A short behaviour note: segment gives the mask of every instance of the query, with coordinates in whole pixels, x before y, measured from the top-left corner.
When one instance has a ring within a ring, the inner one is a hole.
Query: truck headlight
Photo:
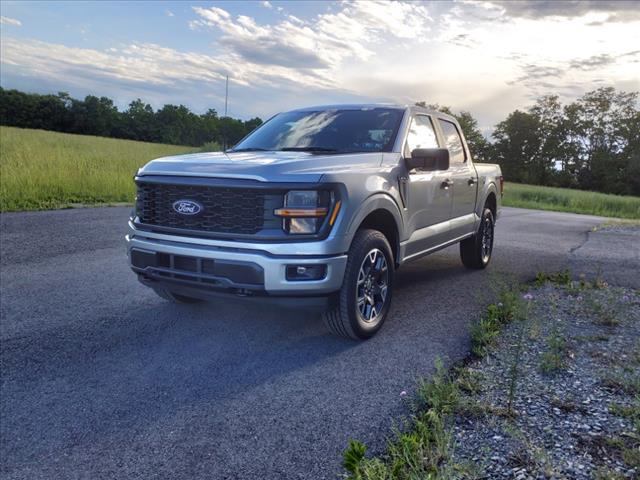
[[[274,214],[283,218],[283,228],[287,233],[294,234],[313,234],[317,233],[329,211],[331,200],[331,192],[327,191],[301,190],[293,190],[286,193],[284,197],[284,207],[274,210]]]

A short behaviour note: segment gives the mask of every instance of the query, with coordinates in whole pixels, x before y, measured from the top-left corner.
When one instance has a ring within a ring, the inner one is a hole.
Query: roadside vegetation
[[[0,127],[0,199],[1,211],[36,210],[70,207],[74,204],[106,204],[122,202],[133,203],[135,190],[132,178],[138,168],[153,158],[191,152],[196,149],[190,147],[158,144],[55,132],[7,127]]]
[[[610,286],[600,278],[572,280],[569,272],[539,273],[534,284],[519,286],[497,281],[495,300],[472,325],[471,356],[448,369],[438,360],[432,379],[418,381],[414,395],[405,396],[409,413],[392,434],[385,455],[368,456],[366,445],[351,439],[344,453],[344,467],[350,480],[473,479],[498,478],[566,478],[612,480],[638,478],[640,468],[640,292]],[[592,309],[594,303],[602,306],[602,310]]]
[[[506,182],[503,203],[506,206],[556,211],[577,213],[608,217],[627,219],[640,219],[640,197],[632,196],[625,196],[553,187],[521,184]]]

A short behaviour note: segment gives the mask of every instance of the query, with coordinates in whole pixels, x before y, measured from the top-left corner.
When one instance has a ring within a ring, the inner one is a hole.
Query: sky
[[[484,133],[517,108],[527,108],[542,94],[558,94],[566,102],[603,85],[626,91],[640,91],[640,1],[461,1],[444,2],[339,1],[95,2],[4,1],[0,1],[1,87],[40,93],[65,91],[78,98],[89,94],[112,97],[120,109],[138,97],[158,108],[166,103],[184,104],[199,114],[214,107],[221,115],[224,111],[225,77],[229,76],[228,115],[245,119],[259,116],[264,119],[278,112],[296,107],[340,103],[385,102],[407,104],[424,101],[472,112]]]

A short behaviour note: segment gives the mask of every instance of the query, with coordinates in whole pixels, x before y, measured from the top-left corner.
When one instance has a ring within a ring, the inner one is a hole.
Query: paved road
[[[301,478],[310,479],[335,478],[340,469],[340,453],[351,436],[369,443],[374,452],[382,449],[393,419],[405,412],[398,392],[411,389],[416,375],[429,373],[437,356],[455,360],[465,355],[469,346],[467,328],[486,292],[492,272],[510,273],[519,279],[530,279],[538,270],[554,271],[571,264],[576,268],[593,267],[594,248],[582,258],[579,251],[589,245],[587,233],[601,218],[506,208],[498,226],[494,262],[487,272],[470,272],[461,267],[456,246],[403,268],[397,278],[397,291],[389,320],[382,331],[372,340],[358,344],[329,336],[318,319],[288,311],[227,304],[176,306],[165,302],[137,283],[125,264],[124,225],[129,210],[125,208],[100,208],[2,215],[1,324],[0,474],[5,478]],[[631,281],[633,265],[623,243],[607,260],[622,282]]]

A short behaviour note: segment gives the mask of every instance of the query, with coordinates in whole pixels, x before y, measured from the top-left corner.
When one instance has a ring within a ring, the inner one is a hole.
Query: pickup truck
[[[459,242],[462,264],[471,269],[484,269],[491,259],[495,224],[500,212],[503,182],[499,165],[474,163],[458,121],[448,115],[416,106],[374,105],[336,105],[300,109],[275,115],[228,151],[165,157],[148,162],[136,174],[137,195],[126,238],[130,266],[141,282],[169,301],[188,303],[214,298],[239,298],[264,304],[274,302],[290,306],[319,308],[327,326],[334,334],[355,339],[368,339],[382,327],[390,309],[396,269],[405,263]]]

